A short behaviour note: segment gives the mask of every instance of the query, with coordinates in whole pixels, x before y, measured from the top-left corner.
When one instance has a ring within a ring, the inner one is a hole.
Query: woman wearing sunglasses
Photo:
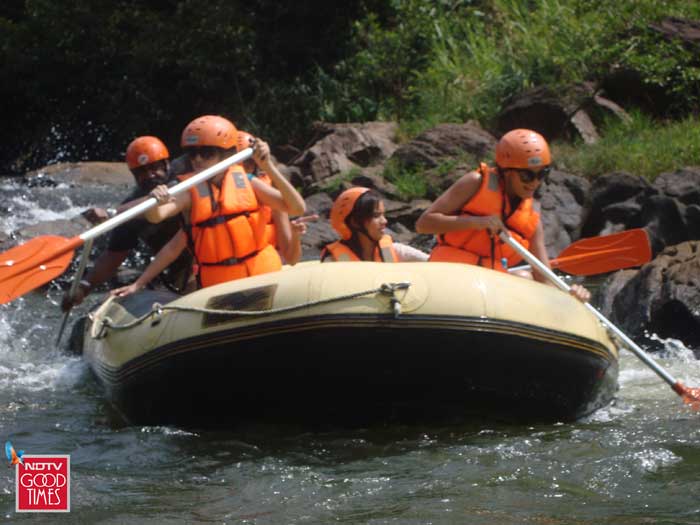
[[[305,205],[302,197],[281,174],[272,161],[268,145],[259,139],[254,144],[253,159],[259,168],[270,176],[273,186],[254,178],[250,181],[241,165],[234,165],[201,184],[173,197],[168,194],[166,186],[159,186],[150,194],[162,203],[144,214],[150,222],[159,222],[181,212],[186,225],[184,233],[198,265],[200,286],[205,287],[228,281],[281,269],[281,260],[276,250],[268,242],[265,227],[269,220],[270,210],[277,210],[293,215],[303,214]],[[236,152],[238,132],[233,124],[224,117],[208,115],[193,120],[182,133],[181,144],[191,163],[194,175],[216,164]],[[184,247],[185,238],[180,234],[179,242],[171,247],[171,253]],[[158,261],[159,267],[164,261]]]
[[[527,129],[515,129],[505,134],[496,145],[495,158],[496,168],[481,163],[478,169],[467,174],[457,181],[424,212],[416,223],[416,232],[437,234],[437,244],[430,255],[430,261],[457,262],[479,265],[504,272],[521,261],[521,256],[497,237],[500,231],[508,231],[512,237],[549,267],[549,263],[544,240],[544,233],[539,214],[539,204],[534,201],[534,193],[550,171],[551,156],[548,144],[540,134]],[[572,289],[572,294],[585,302],[590,298],[590,292],[576,284]],[[546,278],[529,272],[517,272],[521,276],[547,282]]]

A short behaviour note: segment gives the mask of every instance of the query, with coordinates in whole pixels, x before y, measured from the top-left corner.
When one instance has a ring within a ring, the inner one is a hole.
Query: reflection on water
[[[14,514],[14,471],[0,468],[0,515],[9,521],[139,523],[362,523],[594,524],[699,523],[700,414],[688,410],[673,391],[631,353],[621,353],[620,390],[613,404],[574,424],[514,426],[482,419],[454,426],[387,426],[313,433],[303,428],[262,425],[231,432],[199,432],[167,427],[128,427],[111,410],[83,362],[53,347],[62,316],[57,306],[60,290],[51,288],[39,294],[30,294],[9,305],[0,306],[0,440],[9,439],[29,454],[71,454],[72,467],[72,511],[69,516]],[[688,386],[699,386],[700,365],[682,341],[654,339],[665,348],[658,361]],[[0,218],[0,230],[6,231],[41,216],[41,211],[23,210],[15,200],[17,216]],[[60,217],[69,216],[91,197],[80,194],[62,199],[51,210]],[[76,310],[73,320],[90,307],[89,303]]]

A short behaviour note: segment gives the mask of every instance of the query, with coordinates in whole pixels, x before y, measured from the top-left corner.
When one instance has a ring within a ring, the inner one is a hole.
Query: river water
[[[387,426],[318,432],[288,427],[259,427],[231,432],[192,431],[169,427],[127,427],[110,408],[82,359],[56,348],[54,342],[62,317],[58,305],[60,291],[55,287],[41,293],[33,293],[0,308],[0,441],[8,440],[28,454],[69,454],[71,458],[71,512],[67,514],[15,514],[14,469],[0,467],[0,521],[15,522],[118,523],[397,524],[700,524],[700,415],[685,407],[673,391],[631,353],[621,355],[620,391],[613,404],[576,423],[514,426],[484,419],[450,426]],[[88,205],[112,202],[109,189],[76,189],[65,186],[28,188],[8,179],[0,179],[5,200],[0,209],[0,231],[7,233],[28,223],[72,216]],[[689,386],[700,384],[700,364],[681,341],[666,340],[658,362]],[[99,301],[99,296],[92,296],[77,314]]]

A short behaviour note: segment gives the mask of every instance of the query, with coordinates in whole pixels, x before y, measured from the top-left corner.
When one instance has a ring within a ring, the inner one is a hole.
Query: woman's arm
[[[422,251],[409,245],[395,242],[393,245],[394,250],[398,258],[399,262],[427,262],[430,255]]]
[[[302,251],[299,245],[298,256],[295,260],[295,250],[291,224],[287,213],[277,210],[273,210],[272,214],[278,251],[286,264],[295,265]],[[300,246],[299,238],[296,239]]]
[[[530,242],[530,251],[542,262],[549,268],[551,268],[547,252],[546,251],[544,233],[541,220],[539,221],[534,234]],[[549,283],[549,280],[536,271],[533,271],[533,278],[539,282],[545,283]]]
[[[263,204],[265,204],[276,210],[288,213],[290,215],[302,215],[305,211],[305,203],[302,197],[285,177],[279,172],[271,158],[268,144],[257,138],[255,146],[254,159],[259,168],[270,176],[274,187],[271,187],[256,179],[253,179],[252,184],[257,196]]]
[[[159,223],[166,219],[184,211],[191,206],[191,199],[189,191],[186,191],[173,196],[168,193],[168,187],[165,185],[158,185],[148,196],[158,199],[159,205],[147,210],[144,215],[147,220],[152,223]]]
[[[181,228],[158,253],[139,278],[135,282],[130,285],[110,291],[110,294],[121,297],[131,294],[143,288],[153,279],[162,273],[181,253],[187,247],[187,236]]]

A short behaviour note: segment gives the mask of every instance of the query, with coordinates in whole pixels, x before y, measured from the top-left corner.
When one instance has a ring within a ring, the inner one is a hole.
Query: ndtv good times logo
[[[70,455],[33,455],[15,451],[10,442],[6,442],[6,455],[10,466],[15,465],[16,512],[70,512]]]

